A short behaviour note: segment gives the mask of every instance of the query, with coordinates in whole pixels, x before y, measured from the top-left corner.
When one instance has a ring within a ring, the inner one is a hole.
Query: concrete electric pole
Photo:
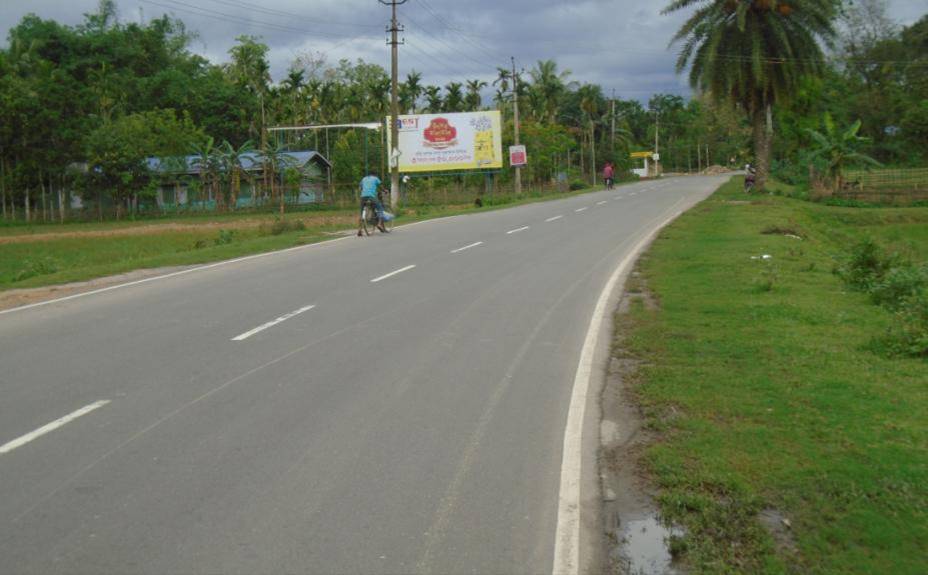
[[[659,133],[659,110],[656,110],[655,113],[656,120],[655,135],[655,155],[658,159],[655,160],[655,176],[660,176],[660,164]]]
[[[397,21],[397,6],[405,4],[408,0],[379,0],[381,4],[391,6],[392,12],[391,24],[388,30],[391,34],[391,38],[388,42],[391,46],[391,147],[389,160],[391,188],[390,200],[391,208],[396,213],[399,198],[400,179],[399,174],[399,131],[398,118],[399,114],[398,97],[398,47],[399,43],[398,34],[402,30]]]
[[[516,72],[514,57],[511,57],[513,86],[513,102],[514,124],[514,145],[518,146],[520,144],[519,137],[519,128],[518,89],[518,76]],[[521,194],[521,167],[516,165],[514,175],[514,191],[516,195]]]

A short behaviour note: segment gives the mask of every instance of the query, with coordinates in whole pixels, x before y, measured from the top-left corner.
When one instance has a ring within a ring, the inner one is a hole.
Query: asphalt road
[[[642,183],[566,199],[400,227],[388,236],[346,239],[248,259],[110,291],[0,315],[0,573],[544,573],[552,568],[565,423],[575,372],[596,301],[616,266],[658,223],[709,195],[724,179],[697,177]]]

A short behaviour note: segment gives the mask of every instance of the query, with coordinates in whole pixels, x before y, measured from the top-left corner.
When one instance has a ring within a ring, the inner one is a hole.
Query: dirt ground
[[[674,563],[669,548],[670,538],[683,534],[681,530],[662,521],[652,494],[653,489],[638,462],[643,451],[654,438],[643,426],[643,417],[634,397],[633,380],[641,362],[624,351],[623,315],[627,314],[632,301],[637,300],[651,310],[658,305],[646,290],[642,288],[636,270],[629,279],[615,315],[615,332],[606,383],[601,398],[600,454],[599,460],[604,510],[604,540],[610,573],[642,575],[673,575],[681,571]]]
[[[79,282],[41,287],[0,291],[0,311],[53,299],[65,297],[117,285],[184,270],[198,266],[176,266],[140,270]]]

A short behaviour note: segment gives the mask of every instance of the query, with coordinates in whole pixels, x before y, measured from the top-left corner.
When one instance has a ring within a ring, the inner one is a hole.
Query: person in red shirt
[[[607,189],[612,189],[614,186],[614,170],[613,166],[611,162],[607,162],[603,170],[603,178]]]

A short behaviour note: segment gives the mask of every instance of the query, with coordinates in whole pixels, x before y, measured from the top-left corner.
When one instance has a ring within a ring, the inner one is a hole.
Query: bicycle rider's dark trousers
[[[378,213],[381,217],[383,213],[383,206],[380,201],[376,198],[362,197],[360,202],[359,213],[363,215],[363,209],[365,202],[369,201],[373,203]]]

